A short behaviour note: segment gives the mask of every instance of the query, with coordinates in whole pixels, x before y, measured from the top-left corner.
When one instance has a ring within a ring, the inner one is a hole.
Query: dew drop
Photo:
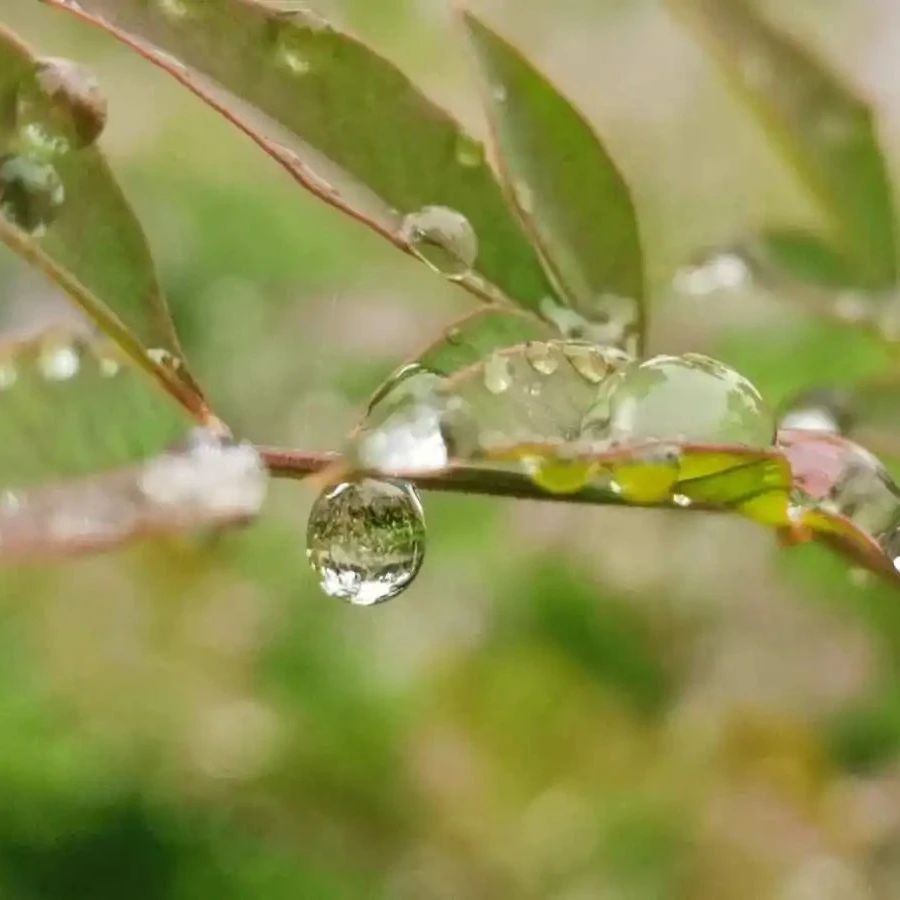
[[[55,219],[65,199],[65,189],[55,168],[50,163],[38,161],[24,156],[15,155],[0,158],[0,212],[14,224],[23,230],[37,237],[42,236]]]
[[[505,85],[498,83],[491,88],[491,96],[496,103],[505,103],[508,98],[508,92]]]
[[[616,348],[600,346],[586,342],[568,342],[563,345],[563,352],[570,364],[581,377],[592,384],[598,385],[613,372],[622,368],[633,360],[631,356]]]
[[[342,599],[359,606],[370,606],[392,599],[408,587],[420,570],[425,554],[425,523],[423,510],[417,494],[408,483],[368,479],[342,483],[323,492],[312,506],[307,531],[307,557],[326,595]]]
[[[631,503],[658,503],[669,499],[679,477],[681,464],[681,451],[677,445],[659,443],[636,449],[628,461],[618,464],[615,469],[615,476],[620,488],[621,495]]]
[[[689,508],[692,504],[692,500],[687,495],[680,493],[673,494],[672,500],[675,505],[681,508]]]
[[[610,398],[610,437],[615,443],[654,440],[707,443],[739,444],[755,447],[771,447],[775,430],[774,419],[755,387],[741,375],[723,364],[700,354],[687,354],[681,357],[659,356],[625,369]]]
[[[175,21],[182,20],[190,16],[193,10],[190,0],[156,0],[157,5],[161,13],[170,20]]]
[[[464,337],[462,331],[459,327],[451,327],[446,334],[446,339],[448,343],[455,346],[459,346],[463,343]]]
[[[104,129],[107,118],[107,102],[94,75],[84,67],[70,60],[59,58],[46,58],[38,61],[34,69],[21,79],[17,89],[15,115],[16,127],[24,154],[36,159],[49,160],[74,148],[82,148],[95,142]]]
[[[840,460],[841,470],[822,505],[829,511],[846,517],[868,534],[880,541],[888,539],[895,529],[900,517],[900,491],[882,464],[873,454],[861,447],[847,442],[843,449],[845,456]]]
[[[460,131],[457,137],[455,152],[457,162],[462,166],[466,168],[475,168],[484,164],[486,154],[483,142],[469,135],[464,132]]]
[[[71,344],[49,344],[41,350],[38,360],[38,368],[42,376],[49,381],[66,381],[77,375],[80,367],[80,359],[78,351]]]
[[[532,341],[527,343],[525,350],[526,359],[534,370],[542,375],[550,376],[558,370],[562,358],[554,345],[539,341]]]
[[[492,394],[499,395],[508,390],[512,383],[512,378],[509,359],[503,354],[495,352],[485,361],[483,369],[483,378],[486,389]]]
[[[149,359],[157,365],[167,368],[173,371],[178,371],[181,367],[181,360],[168,350],[163,348],[149,348],[146,352]]]
[[[549,493],[564,495],[578,493],[590,485],[596,478],[601,468],[596,462],[589,460],[568,460],[550,457],[527,456],[522,459],[522,464],[527,474],[536,485]]]
[[[451,279],[461,279],[471,271],[478,255],[478,239],[467,218],[457,211],[441,206],[429,206],[405,216],[400,229],[400,237],[417,256],[437,272]]]

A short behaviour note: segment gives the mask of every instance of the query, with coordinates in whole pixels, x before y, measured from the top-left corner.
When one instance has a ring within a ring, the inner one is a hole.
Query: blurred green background
[[[429,558],[416,586],[383,609],[353,610],[320,595],[304,557],[305,516],[315,495],[309,486],[277,483],[261,522],[239,533],[169,541],[61,566],[4,572],[0,578],[0,895],[4,900],[308,898],[639,900],[655,898],[822,900],[900,897],[900,597],[815,547],[780,552],[770,532],[728,517],[597,509],[486,499],[428,496]],[[249,142],[160,73],[104,38],[29,0],[3,0],[0,17],[43,53],[72,56],[95,69],[111,102],[104,146],[150,236],[188,355],[224,417],[251,439],[309,449],[335,449],[380,379],[455,316],[472,308],[470,298],[306,196]],[[653,287],[651,350],[711,352],[751,377],[772,402],[822,380],[851,382],[884,366],[885,352],[865,336],[823,324],[758,291],[722,297],[680,298],[667,286],[677,265],[702,248],[742,236],[765,222],[815,223],[814,210],[763,136],[692,41],[656,0],[498,0],[474,4],[527,51],[594,121],[635,190]],[[900,9],[894,0],[770,0],[764,8],[820,52],[875,104],[888,161],[900,177]],[[446,0],[324,0],[315,7],[369,39],[481,133],[476,84]],[[0,313],[6,323],[52,301],[51,290],[5,252],[0,255]]]

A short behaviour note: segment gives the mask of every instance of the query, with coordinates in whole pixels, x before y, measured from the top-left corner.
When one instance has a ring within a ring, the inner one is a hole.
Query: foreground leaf
[[[896,224],[890,186],[868,107],[843,85],[819,61],[784,34],[758,17],[745,0],[668,0],[708,45],[764,123],[771,131],[790,162],[813,193],[828,219],[830,235],[840,252],[845,253],[853,267],[858,286],[873,289],[888,287],[897,280]]]
[[[0,562],[50,558],[106,548],[141,537],[176,533],[200,527],[216,527],[245,519],[257,512],[265,490],[265,476],[255,451],[223,444],[218,438],[195,431],[195,422],[118,354],[112,344],[100,344],[59,329],[25,339],[0,341]]]
[[[487,102],[501,158],[501,166],[509,194],[540,249],[549,268],[572,307],[593,324],[606,327],[605,341],[622,344],[630,338],[639,339],[642,333],[643,262],[635,213],[629,191],[617,168],[584,118],[520,53],[471,14],[465,14],[465,22],[485,75]]]
[[[307,12],[280,12],[255,0],[186,0],[175,3],[148,3],[143,0],[49,0],[49,4],[68,10],[134,46],[150,60],[170,72],[254,138],[324,200],[330,192],[301,164],[295,165],[233,101],[217,96],[157,49],[213,79],[242,101],[250,104],[286,127],[302,157],[311,146],[379,197],[384,205],[375,211],[340,200],[336,205],[400,245],[407,245],[399,218],[435,206],[456,210],[469,221],[478,239],[476,274],[522,305],[537,310],[542,300],[553,293],[534,252],[505,201],[480,145],[444,112],[422,95],[398,69],[363,45]],[[479,291],[478,280],[462,275],[458,281]]]
[[[177,341],[144,234],[94,141],[103,121],[94,122],[83,146],[74,141],[69,148],[54,130],[58,125],[53,115],[67,116],[65,90],[58,91],[40,107],[39,77],[74,81],[82,76],[64,61],[53,61],[49,76],[39,70],[40,61],[16,38],[0,25],[0,106],[5,112],[0,118],[0,162],[4,161],[6,178],[0,177],[0,189],[7,218],[57,266],[79,281],[93,296],[127,326],[146,347],[161,348],[181,360]],[[44,179],[59,180],[55,195],[45,202],[40,193],[48,188]],[[36,131],[47,138],[44,147],[28,136]],[[23,101],[36,91],[39,100]]]

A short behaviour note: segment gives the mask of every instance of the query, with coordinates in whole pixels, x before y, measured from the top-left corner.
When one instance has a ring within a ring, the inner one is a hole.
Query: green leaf
[[[852,266],[841,255],[815,235],[798,229],[767,229],[751,240],[748,249],[763,278],[775,288],[782,286],[785,280],[833,289],[853,287],[855,282]]]
[[[8,217],[56,266],[73,276],[148,347],[159,348],[180,359],[177,340],[143,232],[94,141],[102,125],[102,106],[87,113],[77,93],[85,91],[84,73],[64,61],[53,61],[52,75],[62,74],[65,89],[51,96],[42,96],[39,83],[41,62],[15,36],[0,26],[0,160],[6,164],[7,177],[1,186]],[[74,116],[85,144],[73,139],[71,148],[42,146],[27,136],[36,130],[50,141],[65,142],[69,137],[55,133],[66,116]],[[49,209],[41,209],[41,178],[58,179],[58,192]]]
[[[304,185],[331,202],[331,189],[291,160],[230,100],[207,89],[156,48],[217,82],[242,101],[250,104],[284,126],[302,156],[311,146],[379,198],[384,206],[376,210],[340,201],[334,204],[403,246],[400,217],[434,206],[456,210],[470,222],[479,242],[475,273],[525,307],[537,310],[544,298],[554,294],[537,257],[508,205],[479,144],[442,110],[421,94],[402,72],[362,44],[307,12],[281,12],[254,0],[179,0],[178,4],[148,3],[143,0],[85,0],[76,7],[65,0],[48,0],[125,41],[172,74],[225,115],[298,176]],[[464,286],[478,289],[478,279],[460,278]]]
[[[464,20],[485,76],[487,101],[508,191],[570,305],[590,322],[615,324],[638,337],[642,331],[643,263],[635,212],[627,186],[608,154],[584,118],[519,52],[468,12]]]
[[[243,521],[257,514],[265,493],[265,474],[257,452],[246,445],[236,445],[195,427],[195,422],[107,343],[100,344],[62,330],[52,330],[24,341],[0,343],[0,563],[52,558],[97,551],[145,537],[174,534]]]
[[[788,36],[758,17],[745,0],[668,0],[677,12],[698,32],[769,131],[784,154],[816,198],[828,220],[830,238],[852,263],[858,286],[873,289],[888,287],[897,280],[896,222],[888,177],[868,108],[817,59]]]

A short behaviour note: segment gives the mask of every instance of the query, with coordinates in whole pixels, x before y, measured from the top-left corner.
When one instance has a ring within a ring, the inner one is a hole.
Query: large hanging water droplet
[[[16,126],[22,152],[31,157],[46,160],[75,148],[85,147],[95,142],[104,129],[107,117],[107,102],[93,73],[68,59],[48,58],[38,61],[34,69],[21,79],[16,96]]]
[[[900,492],[881,462],[872,453],[857,445],[847,442],[841,447],[840,472],[823,503],[824,508],[846,517],[868,534],[879,540],[893,533],[900,519]]]
[[[307,556],[325,594],[362,606],[370,606],[393,598],[407,588],[419,572],[425,553],[425,524],[422,506],[414,489],[406,483],[368,479],[343,483],[327,490],[316,500],[310,515],[307,533]]]
[[[609,438],[621,443],[657,440],[736,444],[758,447],[771,447],[775,430],[774,419],[755,387],[743,376],[719,362],[698,354],[688,354],[682,357],[659,356],[625,369],[610,398]]]
[[[600,346],[587,342],[570,341],[563,345],[563,351],[570,364],[581,377],[592,384],[598,385],[602,382],[612,373],[622,368],[632,361],[632,357],[624,352],[613,347]]]
[[[8,156],[0,159],[0,212],[22,230],[37,236],[43,235],[57,215],[65,199],[65,189],[53,165],[23,156]]]
[[[563,495],[578,493],[588,487],[597,477],[601,469],[598,463],[591,460],[567,459],[551,457],[527,456],[522,458],[522,464],[527,474],[535,484],[549,493]]]
[[[478,255],[478,239],[468,219],[457,211],[441,206],[429,206],[405,216],[400,231],[400,237],[416,255],[436,271],[451,279],[462,279],[471,271]]]

